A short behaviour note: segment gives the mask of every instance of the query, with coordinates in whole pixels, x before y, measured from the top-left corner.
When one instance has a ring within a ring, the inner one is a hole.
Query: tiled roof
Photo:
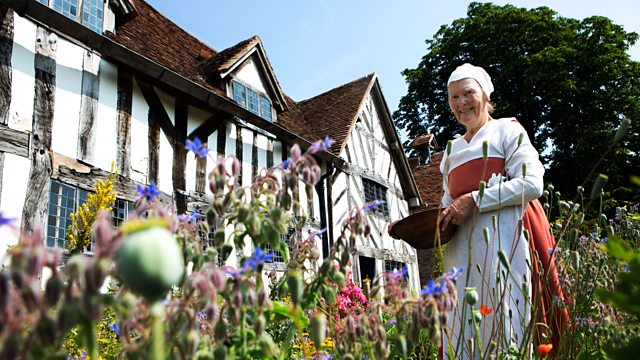
[[[304,116],[304,130],[308,140],[312,141],[323,138],[327,135],[331,136],[336,142],[329,150],[334,154],[338,155],[342,149],[347,139],[349,133],[358,115],[359,110],[367,94],[370,90],[375,78],[375,74],[370,74],[309,99],[296,103]]]
[[[422,165],[412,164],[411,169],[423,203],[422,207],[419,209],[437,207],[440,205],[442,197],[442,175],[439,169],[444,152],[440,151],[432,155],[432,159],[430,165]]]
[[[140,0],[132,0],[138,15],[117,27],[115,34],[110,34],[111,38],[133,51],[147,58],[208,89],[224,94],[221,90],[214,87],[206,81],[204,73],[198,68],[203,56],[214,55],[218,52],[188,33],[160,13],[144,1]]]
[[[224,90],[216,87],[214,82],[209,82],[212,72],[223,73],[227,71],[253,47],[262,43],[258,36],[252,37],[222,51],[218,52],[185,31],[142,0],[132,0],[138,15],[117,27],[115,34],[110,34],[111,38],[133,51],[208,89],[225,96]],[[329,134],[336,142],[329,151],[336,155],[339,154],[356,119],[360,108],[375,79],[375,74],[371,74],[298,103],[283,93],[286,111],[278,113],[277,122],[291,132],[311,142],[321,139]],[[273,75],[273,70],[266,55],[265,58],[266,65]],[[275,85],[280,89],[278,81],[274,74]]]

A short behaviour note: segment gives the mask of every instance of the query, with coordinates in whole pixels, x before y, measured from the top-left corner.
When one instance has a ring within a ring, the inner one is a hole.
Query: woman
[[[558,284],[557,272],[547,250],[555,246],[544,212],[537,198],[542,194],[544,168],[523,127],[513,118],[493,119],[490,114],[494,110],[489,98],[494,89],[489,75],[481,67],[465,64],[458,67],[448,79],[448,96],[450,108],[458,122],[465,127],[466,132],[453,140],[441,163],[444,184],[442,228],[455,224],[459,227],[445,250],[444,268],[463,267],[468,271],[458,282],[459,305],[449,322],[443,340],[445,356],[453,353],[456,358],[476,358],[488,352],[506,352],[510,346],[520,349],[529,335],[526,330],[531,318],[532,301],[537,321],[548,324],[532,330],[537,343],[550,342],[540,334],[552,328],[555,339],[560,330],[558,325],[566,322],[566,310],[555,311],[554,298],[561,295]],[[470,324],[472,312],[470,306],[464,303],[465,287],[476,287],[480,299],[473,309],[482,308],[484,317],[478,324],[477,333]],[[479,183],[486,180],[486,188],[480,194]],[[523,227],[530,233],[530,242],[525,238]],[[538,261],[531,262],[532,258],[540,260],[543,269],[538,269]],[[499,251],[508,261],[499,261]]]

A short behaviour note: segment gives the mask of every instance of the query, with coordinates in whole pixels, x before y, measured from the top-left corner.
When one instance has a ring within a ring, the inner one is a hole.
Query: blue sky
[[[457,18],[465,17],[469,1],[457,0],[269,0],[224,1],[206,0],[147,0],[152,6],[193,35],[218,50],[222,50],[254,35],[260,36],[270,61],[285,93],[297,101],[306,99],[373,72],[377,73],[387,102],[392,112],[396,110],[400,98],[406,93],[406,84],[400,72],[406,68],[415,68],[426,51],[425,40],[432,38],[441,25],[447,25]],[[580,19],[593,15],[603,15],[623,26],[627,32],[634,31],[640,33],[640,0],[520,0],[502,1],[492,1],[500,5],[508,3],[520,7],[533,8],[546,5],[563,16]],[[633,59],[640,62],[640,45],[636,44],[630,52]]]

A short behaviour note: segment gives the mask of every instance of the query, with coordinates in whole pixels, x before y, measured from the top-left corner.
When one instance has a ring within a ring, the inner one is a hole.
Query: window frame
[[[75,1],[76,11],[75,18],[70,16],[55,8],[56,4],[56,0],[36,0],[41,4],[46,6],[64,16],[74,21],[99,34],[103,34],[105,21],[105,6],[106,2],[102,0],[59,0],[64,8],[65,1],[70,3]],[[98,20],[95,25],[88,18],[85,22],[85,10],[87,15]],[[95,14],[91,14],[92,6],[97,9]],[[96,6],[92,5],[102,4],[102,7]],[[98,17],[98,12],[100,13],[101,17]]]
[[[268,121],[273,122],[273,105],[270,99],[267,95],[244,83],[236,79],[232,79],[231,84],[231,93],[235,102],[242,107]],[[241,95],[237,89],[242,89],[243,95]],[[268,104],[268,109],[265,105]],[[241,97],[243,101],[240,101]]]
[[[384,217],[388,219],[390,218],[390,209],[388,203],[388,188],[382,184],[374,180],[362,176],[363,191],[363,195],[365,203],[368,203],[373,201],[380,200],[385,201],[369,211],[372,213],[377,214]]]

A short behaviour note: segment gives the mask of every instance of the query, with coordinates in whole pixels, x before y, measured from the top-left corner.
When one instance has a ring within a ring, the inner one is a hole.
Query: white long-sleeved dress
[[[459,306],[449,319],[443,338],[445,359],[452,350],[456,358],[478,358],[478,346],[476,333],[468,321],[472,315],[469,305],[463,306],[465,287],[475,287],[479,295],[475,310],[482,305],[493,312],[484,316],[479,325],[479,336],[485,354],[491,340],[500,340],[500,350],[510,345],[518,346],[522,342],[524,329],[530,318],[531,304],[525,305],[526,299],[531,299],[531,277],[529,244],[525,239],[519,222],[529,202],[538,198],[542,194],[544,168],[523,127],[514,118],[490,119],[468,143],[461,135],[453,140],[449,156],[445,155],[440,167],[444,181],[443,205],[448,206],[455,198],[470,192],[475,200],[478,210],[476,214],[472,214],[460,225],[453,238],[446,246],[444,264],[445,270],[454,267],[466,269],[457,282]],[[509,268],[500,263],[498,253],[501,249],[508,258]],[[481,198],[478,189],[480,180],[487,180],[487,186]],[[488,143],[488,160],[483,159],[483,142]],[[475,354],[471,356],[469,338],[473,338]],[[487,243],[483,234],[484,228],[488,229],[489,238]],[[526,165],[526,177],[522,170]]]

